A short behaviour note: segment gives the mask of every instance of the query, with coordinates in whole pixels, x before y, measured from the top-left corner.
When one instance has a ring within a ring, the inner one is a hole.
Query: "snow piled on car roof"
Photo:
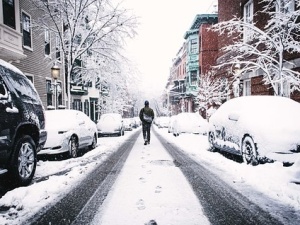
[[[20,74],[25,75],[21,72],[22,71],[18,69],[18,68],[11,64],[1,59],[0,60],[0,65],[13,71]]]

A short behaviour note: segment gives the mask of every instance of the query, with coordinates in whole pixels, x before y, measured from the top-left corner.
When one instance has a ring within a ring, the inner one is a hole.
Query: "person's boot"
[[[148,143],[146,139],[145,140],[144,145],[148,145],[146,144]]]

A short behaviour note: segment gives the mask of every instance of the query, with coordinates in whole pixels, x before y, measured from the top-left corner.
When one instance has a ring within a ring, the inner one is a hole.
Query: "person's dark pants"
[[[150,142],[150,135],[151,123],[143,123],[142,126],[143,137],[145,142],[147,141]]]

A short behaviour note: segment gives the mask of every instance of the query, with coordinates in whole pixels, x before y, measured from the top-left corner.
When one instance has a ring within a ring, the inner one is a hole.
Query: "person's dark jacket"
[[[148,116],[152,117],[152,122],[154,119],[154,111],[148,106],[146,106],[140,110],[139,116],[140,120],[144,123],[148,123],[150,122],[145,121],[143,115],[144,113]],[[151,122],[149,123],[151,124]]]

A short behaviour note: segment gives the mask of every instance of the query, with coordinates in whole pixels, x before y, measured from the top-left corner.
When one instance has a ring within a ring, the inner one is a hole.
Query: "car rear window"
[[[18,95],[21,99],[22,101],[31,103],[38,104],[40,103],[40,99],[39,96],[34,88],[34,87],[30,80],[27,79],[24,75],[16,73],[13,71],[9,71],[9,73],[7,73],[4,75],[9,82],[9,84],[7,85],[13,86],[13,87]]]

